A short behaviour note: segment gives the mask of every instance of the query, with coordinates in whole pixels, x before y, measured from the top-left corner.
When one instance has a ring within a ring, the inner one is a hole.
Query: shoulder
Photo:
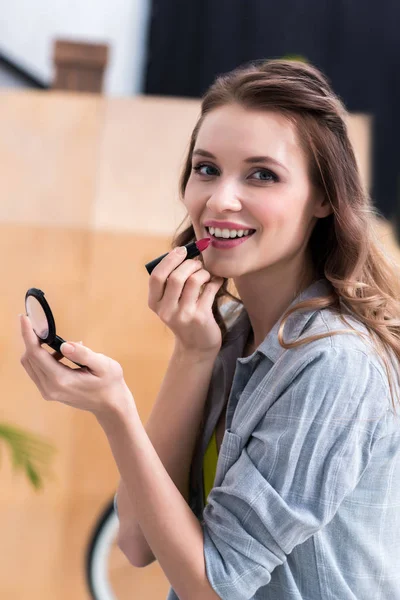
[[[389,389],[388,373],[371,334],[361,321],[350,315],[344,315],[344,322],[338,312],[329,308],[316,311],[303,330],[298,340],[306,340],[315,336],[316,338],[296,348],[292,356],[300,370],[320,379],[326,385],[339,386],[339,377],[349,382],[357,382],[361,385],[374,383],[374,388],[378,387],[389,395]],[[394,385],[398,379],[397,370],[390,361],[388,353],[384,353]]]
[[[387,376],[368,353],[352,345],[340,344],[332,345],[321,339],[309,344],[309,349],[296,357],[295,351],[289,359],[290,349],[267,373],[262,379],[255,393],[259,407],[259,417],[271,426],[273,419],[279,421],[278,425],[286,424],[298,427],[299,439],[311,423],[324,424],[325,435],[339,435],[343,428],[348,434],[352,427],[362,426],[369,435],[375,435],[380,429],[380,421],[390,408],[391,400]]]

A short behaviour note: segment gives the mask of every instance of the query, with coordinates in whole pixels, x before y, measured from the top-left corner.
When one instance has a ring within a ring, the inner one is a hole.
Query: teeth
[[[209,227],[207,228],[211,235],[216,236],[214,237],[227,238],[225,239],[240,237],[247,236],[251,230],[232,230],[216,228],[213,227]]]

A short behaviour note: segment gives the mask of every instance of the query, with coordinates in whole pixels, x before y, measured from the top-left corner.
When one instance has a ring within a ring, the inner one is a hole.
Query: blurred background
[[[148,277],[144,264],[170,249],[171,237],[185,216],[178,194],[178,180],[191,133],[200,111],[200,98],[216,76],[252,59],[289,57],[311,62],[324,71],[350,112],[348,126],[363,179],[378,212],[376,228],[380,241],[398,265],[400,231],[400,38],[398,34],[400,4],[381,0],[378,10],[361,0],[308,0],[304,3],[287,0],[275,3],[265,0],[190,0],[85,0],[3,1],[0,19],[0,220],[2,253],[1,338],[2,410],[0,420],[1,538],[0,597],[7,600],[122,599],[165,599],[170,585],[156,562],[142,570],[131,566],[116,546],[110,504],[120,478],[104,434],[91,414],[44,401],[18,362],[23,351],[17,314],[24,311],[24,296],[29,287],[42,288],[53,311],[59,336],[82,343],[121,362],[144,424],[149,415],[166,370],[173,342],[171,333],[147,307]],[[108,581],[95,596],[87,572],[100,540],[104,551],[99,573]],[[104,534],[107,521],[111,534]]]

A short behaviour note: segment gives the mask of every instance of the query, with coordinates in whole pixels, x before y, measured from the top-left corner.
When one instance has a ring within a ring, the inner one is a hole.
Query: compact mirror
[[[30,288],[27,292],[25,298],[25,303],[26,313],[30,320],[33,329],[42,344],[43,342],[56,351],[61,353],[60,347],[66,340],[56,335],[56,329],[53,315],[49,305],[44,297],[44,292],[37,288]],[[85,366],[74,361],[70,361],[79,366],[85,368]]]

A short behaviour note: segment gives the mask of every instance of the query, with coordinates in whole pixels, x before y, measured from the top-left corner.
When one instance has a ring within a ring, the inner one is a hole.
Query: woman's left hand
[[[64,343],[61,347],[62,355],[56,352],[52,355],[41,347],[40,341],[33,330],[30,320],[27,316],[21,314],[20,318],[22,335],[25,345],[25,351],[21,358],[20,362],[37,387],[45,400],[60,402],[73,407],[91,412],[97,417],[117,412],[123,412],[127,405],[134,402],[133,397],[125,382],[121,365],[116,361],[102,354],[94,352],[88,348],[78,343],[69,342],[74,348],[74,352],[67,352]],[[57,361],[63,356],[81,364],[86,367],[73,369]]]

